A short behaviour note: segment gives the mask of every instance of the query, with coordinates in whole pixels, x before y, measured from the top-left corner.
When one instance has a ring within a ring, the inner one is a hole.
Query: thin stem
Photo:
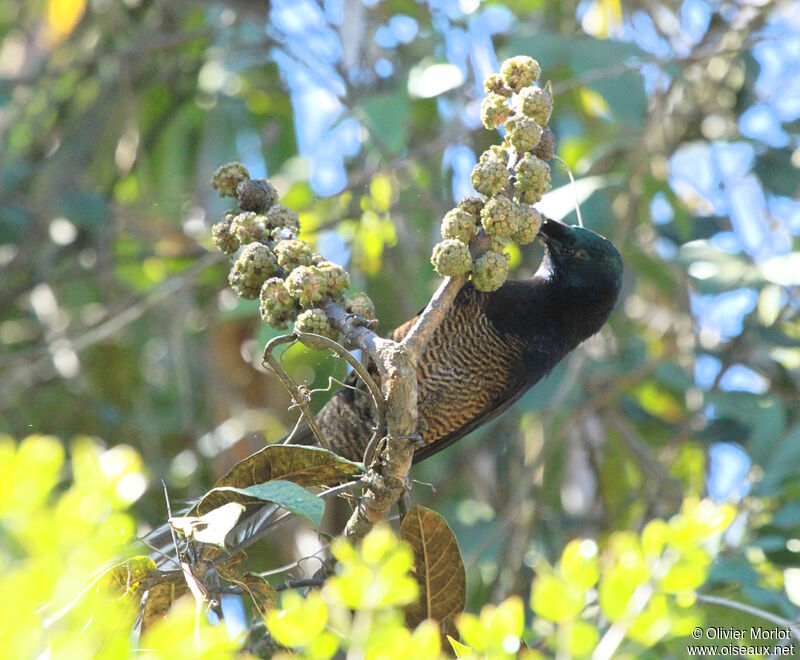
[[[579,202],[577,192],[575,180],[571,169],[566,162],[556,155],[553,155],[553,158],[562,164],[567,173],[571,183],[578,223],[581,228],[584,226]]]
[[[265,368],[269,367],[278,377],[292,398],[293,402],[300,410],[320,446],[326,449],[330,449],[317,424],[311,411],[308,398],[303,395],[300,387],[295,384],[279,362],[272,354],[273,350],[279,345],[286,343],[293,343],[298,340],[294,333],[277,337],[269,341],[265,347],[263,354],[262,364]]]
[[[385,420],[385,410],[383,396],[379,387],[367,370],[350,352],[337,342],[318,334],[294,331],[301,342],[315,348],[321,345],[328,348],[349,364],[366,385],[372,397],[377,417],[377,424],[367,448],[374,445],[377,438],[384,428]],[[365,465],[368,460],[367,451],[364,457]]]
[[[696,596],[697,601],[713,605],[716,605],[739,611],[770,622],[790,630],[792,635],[795,640],[800,640],[800,629],[794,622],[769,612],[753,606],[730,599],[718,596],[697,593]]]

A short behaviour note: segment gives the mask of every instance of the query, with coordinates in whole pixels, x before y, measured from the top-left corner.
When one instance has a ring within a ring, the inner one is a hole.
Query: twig
[[[180,562],[181,556],[177,539],[174,528],[171,521],[173,516],[166,483],[163,478],[161,481],[164,493],[168,517],[168,525],[171,536],[172,539],[176,557],[178,562]]]
[[[304,396],[300,387],[295,384],[272,353],[276,346],[297,341],[297,337],[293,333],[276,337],[268,342],[264,349],[262,363],[265,368],[269,367],[277,376],[292,398],[293,404],[298,407],[320,446],[329,450],[328,444],[321,432],[310,409],[308,398]]]
[[[320,587],[324,582],[321,576],[313,576],[308,578],[300,578],[290,579],[285,582],[274,587],[276,591],[280,591],[292,589],[296,589],[308,587]]]
[[[800,640],[800,629],[797,624],[789,620],[759,608],[727,598],[712,595],[696,593],[696,601],[713,605],[717,605],[745,613],[772,623],[790,630],[794,640]]]
[[[385,422],[385,409],[383,396],[379,387],[362,363],[353,356],[350,352],[337,342],[321,335],[310,333],[305,333],[295,330],[295,334],[302,343],[313,348],[322,347],[328,348],[349,364],[366,385],[371,394],[376,411],[376,426],[372,437],[368,443],[364,458],[364,463],[368,464],[371,458],[368,454],[370,447],[374,446],[376,440],[382,432]]]

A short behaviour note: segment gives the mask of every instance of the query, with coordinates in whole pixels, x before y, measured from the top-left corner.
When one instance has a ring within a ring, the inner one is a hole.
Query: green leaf
[[[575,618],[582,610],[585,603],[585,590],[573,585],[556,575],[550,574],[543,574],[534,581],[531,597],[531,607],[536,614],[554,622],[562,622]]]
[[[585,590],[594,586],[599,578],[599,572],[597,558],[597,546],[594,541],[576,539],[569,543],[563,551],[559,567],[562,575],[570,584]]]
[[[468,646],[463,644],[456,640],[451,636],[447,634],[447,638],[451,645],[455,654],[456,658],[468,657],[472,656],[472,649]]]
[[[236,503],[241,506],[260,501],[274,503],[287,510],[308,520],[318,529],[325,509],[324,501],[306,489],[291,481],[274,480],[262,484],[258,484],[244,488],[224,487],[215,487],[201,499],[196,508],[200,512],[218,509],[231,503]]]
[[[318,591],[312,591],[307,598],[303,598],[298,594],[291,592],[286,593],[283,597],[280,610],[273,610],[268,613],[266,619],[267,628],[276,641],[283,646],[291,648],[302,647],[307,645],[324,631],[328,618],[327,605]]]

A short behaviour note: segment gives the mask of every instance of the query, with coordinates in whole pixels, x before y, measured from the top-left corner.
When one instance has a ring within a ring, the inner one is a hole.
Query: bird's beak
[[[566,225],[557,221],[548,218],[544,218],[540,231],[542,238],[546,245],[557,250],[563,243],[568,232]]]

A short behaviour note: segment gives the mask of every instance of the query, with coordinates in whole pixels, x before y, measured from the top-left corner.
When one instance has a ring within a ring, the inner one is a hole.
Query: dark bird
[[[568,225],[545,219],[540,234],[545,245],[544,258],[535,275],[530,280],[508,281],[499,289],[490,293],[480,292],[469,282],[464,285],[421,355],[417,373],[420,446],[413,457],[416,463],[452,444],[500,414],[552,370],[559,361],[603,326],[617,301],[622,279],[623,261],[611,241],[588,229]],[[375,425],[373,402],[360,381],[351,373],[346,387],[336,393],[314,418],[332,450],[352,460],[361,461]],[[237,527],[237,538],[248,537],[270,516],[270,507],[257,507]],[[169,552],[169,538],[164,527],[147,538],[164,552]],[[312,444],[316,440],[307,425],[292,436],[292,444]],[[392,339],[401,340],[416,322],[415,316],[393,332]],[[233,469],[242,475],[255,455],[244,459]]]
[[[531,387],[548,374],[559,361],[603,326],[617,301],[622,279],[622,259],[611,242],[590,230],[546,219],[540,232],[545,245],[544,260],[535,275],[527,281],[507,281],[499,290],[487,294],[467,282],[421,355],[417,373],[420,446],[414,454],[415,463],[447,447],[503,412]],[[352,460],[361,460],[374,425],[372,402],[364,389],[345,388],[336,393],[317,415],[318,425],[332,450]],[[416,322],[416,316],[395,330],[391,338],[401,340]],[[314,442],[309,430],[304,431],[293,442]],[[356,385],[356,377],[351,374],[349,385]]]

